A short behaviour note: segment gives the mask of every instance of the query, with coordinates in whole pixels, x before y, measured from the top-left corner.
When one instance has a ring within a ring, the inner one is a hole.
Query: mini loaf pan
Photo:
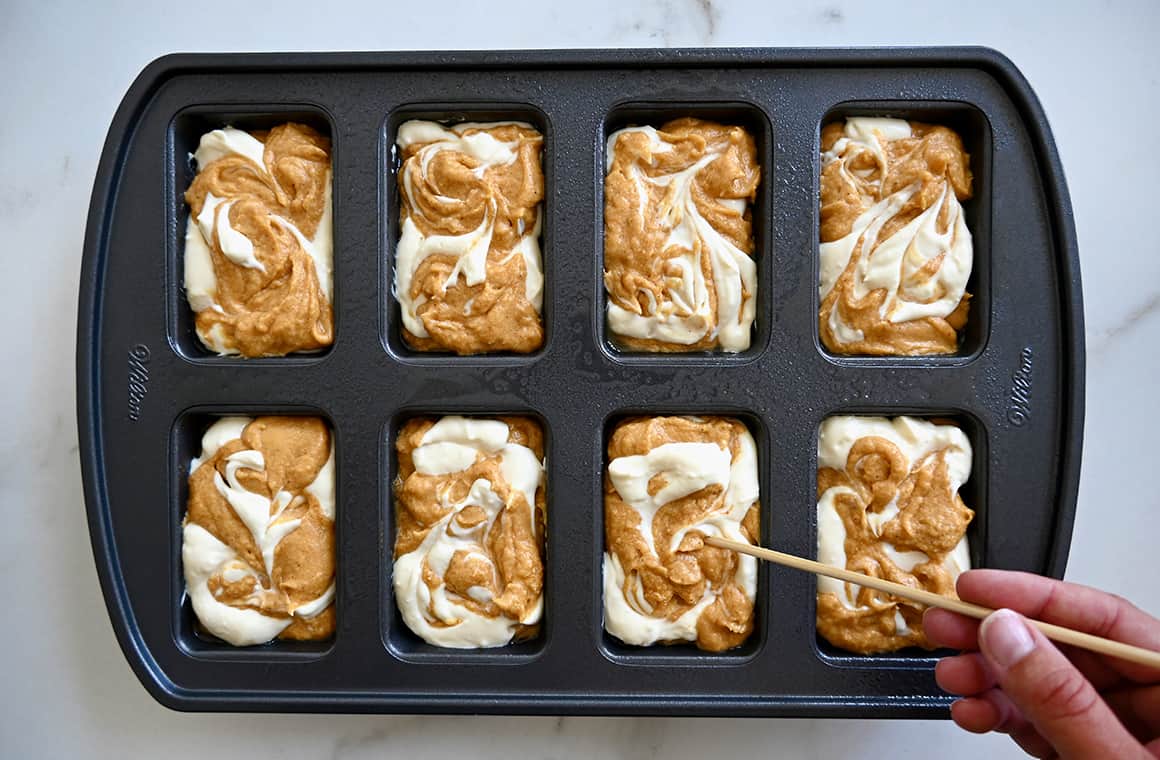
[[[617,421],[630,414],[727,414],[745,421],[759,446],[762,542],[806,557],[816,554],[816,446],[820,423],[832,414],[916,415],[957,420],[974,444],[973,473],[962,494],[978,514],[970,530],[975,564],[1063,575],[1076,501],[1082,437],[1084,346],[1077,248],[1066,184],[1043,110],[1021,73],[998,52],[976,48],[859,50],[757,49],[425,53],[173,55],[150,64],[133,84],[114,118],[96,176],[84,249],[77,346],[78,423],[89,527],[101,585],[118,640],[135,673],[158,702],[181,710],[652,715],[941,717],[951,699],[934,684],[932,652],[859,657],[827,646],[815,633],[815,579],[771,564],[760,567],[755,633],[741,649],[713,655],[688,646],[639,648],[622,645],[602,630],[603,473],[607,435]],[[975,243],[972,311],[959,354],[945,357],[839,358],[821,348],[817,330],[819,141],[824,122],[863,113],[945,123],[959,130],[971,155],[976,193],[966,208]],[[764,179],[753,210],[759,287],[753,345],[741,354],[645,355],[617,350],[605,328],[601,278],[604,150],[608,133],[628,124],[659,124],[685,114],[745,125],[755,137]],[[545,428],[548,466],[544,626],[538,639],[502,649],[465,651],[430,648],[404,627],[392,597],[394,434],[411,415],[528,414]],[[403,343],[390,286],[397,226],[395,130],[415,116],[443,121],[521,119],[542,130],[546,194],[543,231],[545,345],[534,354],[466,357],[415,353]],[[316,414],[335,432],[337,485],[337,632],[332,641],[233,649],[200,634],[183,595],[179,537],[189,463],[214,415],[263,413]],[[189,156],[203,131],[226,125],[261,129],[289,119],[307,121],[333,140],[335,343],[322,353],[252,360],[211,356],[196,341],[182,287],[183,193],[193,174]]]

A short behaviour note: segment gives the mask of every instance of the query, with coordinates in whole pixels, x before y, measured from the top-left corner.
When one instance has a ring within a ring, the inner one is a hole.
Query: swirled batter
[[[748,349],[756,312],[756,271],[750,205],[754,201],[761,176],[754,139],[744,128],[684,117],[667,123],[658,129],[649,126],[624,128],[609,135],[606,153],[604,232],[604,284],[608,294],[607,323],[616,341],[630,350],[656,352],[700,351],[717,348],[730,353]]]
[[[208,632],[235,646],[265,643],[274,638],[312,640],[330,638],[335,629],[334,450],[327,424],[316,417],[219,418],[203,435],[201,455],[190,464],[188,509],[183,523],[182,559],[186,586],[197,619]]]
[[[821,562],[955,598],[955,578],[971,566],[966,531],[975,513],[965,506],[957,491],[970,475],[972,452],[968,437],[957,427],[908,417],[893,418],[843,416],[827,418],[821,428],[818,446],[818,558]],[[858,653],[888,652],[910,646],[931,648],[922,628],[923,605],[852,584],[818,576],[817,631],[833,645]]]
[[[184,283],[199,339],[207,348],[221,355],[274,356],[323,348],[334,342],[331,300],[332,265],[330,140],[307,125],[287,123],[269,130],[250,133],[229,127],[203,134],[194,157],[199,171],[184,197],[191,210],[185,236]]]
[[[626,643],[640,646],[691,641],[703,650],[722,651],[741,645],[753,630],[757,566],[755,558],[704,544],[704,536],[717,536],[754,544],[759,534],[757,454],[755,444],[746,426],[736,419],[721,417],[645,417],[623,420],[614,429],[608,447],[609,462],[605,476],[604,626],[608,632]]]
[[[399,127],[396,142],[402,161],[398,176],[401,234],[395,251],[394,294],[400,306],[405,342],[418,351],[448,351],[463,355],[496,352],[529,353],[540,348],[545,337],[541,317],[543,278],[539,241],[544,184],[541,162],[542,135],[530,125],[516,122],[464,123],[448,126],[428,121],[407,121]]]
[[[895,355],[946,354],[957,351],[959,331],[966,325],[970,296],[965,291],[972,269],[973,245],[960,202],[972,196],[970,161],[958,134],[945,127],[887,118],[851,118],[842,123],[827,124],[821,135],[822,156],[819,336],[828,350],[842,354]]]
[[[396,440],[399,471],[395,484],[397,525],[394,552],[394,598],[405,622],[413,632],[432,645],[453,648],[495,647],[536,636],[543,611],[543,550],[546,507],[543,437],[537,422],[521,417],[486,419],[450,416],[437,419],[412,419],[403,426]]]

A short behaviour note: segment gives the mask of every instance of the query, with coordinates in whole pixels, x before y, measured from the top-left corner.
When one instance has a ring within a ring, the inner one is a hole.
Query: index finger
[[[959,576],[955,589],[962,600],[994,608],[1007,608],[1015,610],[1027,617],[1160,652],[1160,621],[1141,610],[1125,599],[1087,586],[1055,580],[1024,572],[978,569],[966,572]],[[1120,673],[1134,679],[1156,678],[1156,669],[1117,660],[1108,661]]]

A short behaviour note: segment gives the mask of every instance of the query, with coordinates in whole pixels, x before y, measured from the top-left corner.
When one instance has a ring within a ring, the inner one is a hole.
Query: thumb
[[[1053,644],[1015,612],[1004,609],[991,614],[982,623],[979,633],[981,651],[994,672],[1000,687],[1042,737],[1064,758],[1112,757],[1123,758],[1145,756],[1143,749],[1120,722],[1092,685]]]

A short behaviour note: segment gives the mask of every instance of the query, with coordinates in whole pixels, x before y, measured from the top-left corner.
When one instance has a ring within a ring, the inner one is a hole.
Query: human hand
[[[1067,646],[1058,647],[1024,621],[1022,615],[1160,652],[1160,621],[1121,598],[1092,588],[1018,572],[982,569],[967,572],[958,577],[957,594],[964,600],[1000,610],[981,622],[942,609],[927,609],[923,629],[934,644],[963,650],[963,654],[943,658],[936,667],[936,680],[942,689],[962,697],[951,706],[952,719],[961,727],[976,734],[997,731],[1010,735],[1028,754],[1043,758],[1160,758],[1160,670]]]

